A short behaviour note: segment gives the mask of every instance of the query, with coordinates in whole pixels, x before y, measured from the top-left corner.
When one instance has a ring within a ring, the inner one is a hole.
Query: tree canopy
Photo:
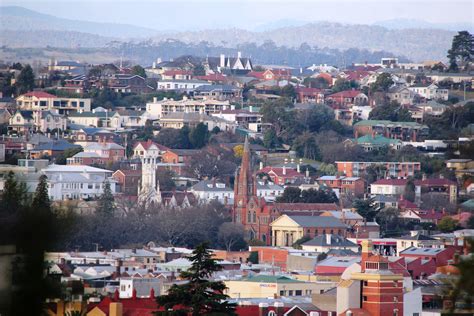
[[[447,56],[449,60],[451,70],[468,69],[473,60],[474,56],[474,36],[467,31],[460,31],[453,38],[451,49],[448,50],[448,54]]]
[[[218,314],[225,315],[235,315],[235,304],[228,303],[227,299],[229,298],[224,292],[226,287],[223,281],[211,281],[211,278],[214,273],[222,270],[222,266],[218,264],[217,260],[213,259],[207,243],[202,243],[196,247],[189,259],[191,262],[191,267],[186,271],[181,272],[180,277],[188,282],[180,285],[174,284],[168,291],[169,294],[157,297],[157,302],[159,306],[163,306],[165,310],[172,309],[176,312],[188,313],[194,316],[203,315],[214,315]]]

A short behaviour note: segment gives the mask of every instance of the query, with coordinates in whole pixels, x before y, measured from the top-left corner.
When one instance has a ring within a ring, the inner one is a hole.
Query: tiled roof
[[[304,246],[314,246],[335,247],[357,247],[357,245],[343,237],[335,234],[330,234],[330,242],[328,245],[327,240],[327,235],[321,235],[317,236],[310,240],[302,244]]]
[[[31,97],[44,98],[56,98],[56,96],[43,91],[32,91],[22,95],[23,96]]]

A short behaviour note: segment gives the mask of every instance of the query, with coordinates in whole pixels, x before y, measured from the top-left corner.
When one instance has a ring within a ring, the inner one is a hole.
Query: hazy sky
[[[183,29],[225,27],[237,27],[251,29],[259,25],[283,19],[303,21],[332,21],[352,23],[370,24],[379,21],[404,18],[421,20],[437,23],[452,23],[461,22],[474,23],[474,0],[400,0],[396,1],[392,0],[288,0],[284,1],[266,0],[207,0],[203,1],[183,0],[62,0],[0,0],[0,5],[18,5],[40,12],[70,19],[124,23],[159,29]]]

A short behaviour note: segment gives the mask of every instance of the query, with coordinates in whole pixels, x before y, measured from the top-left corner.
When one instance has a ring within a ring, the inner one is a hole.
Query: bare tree
[[[220,243],[224,245],[227,251],[231,251],[234,245],[240,241],[244,239],[244,227],[242,224],[229,222],[225,222],[219,227],[218,238]]]

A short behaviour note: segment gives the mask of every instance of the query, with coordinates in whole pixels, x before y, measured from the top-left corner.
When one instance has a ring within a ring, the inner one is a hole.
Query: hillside
[[[323,48],[346,49],[355,48],[375,51],[386,50],[398,55],[404,55],[414,61],[419,61],[431,59],[445,59],[446,52],[450,45],[455,32],[442,30],[426,29],[409,29],[391,30],[380,26],[366,25],[353,25],[324,22],[320,22],[297,26],[287,27],[261,32],[254,32],[236,29],[218,30],[209,30],[193,32],[183,32],[172,35],[173,37],[185,42],[194,42],[207,41],[215,44],[234,45],[245,43],[253,43],[260,44],[270,40],[279,45],[298,47],[303,43]],[[154,38],[157,42],[170,36],[164,34]]]
[[[0,9],[0,30],[21,31],[28,31],[49,30],[88,33],[105,37],[126,38],[140,38],[154,36],[160,32],[152,29],[125,24],[111,23],[101,23],[75,20],[60,18],[50,15],[44,14],[18,6],[2,6]]]

